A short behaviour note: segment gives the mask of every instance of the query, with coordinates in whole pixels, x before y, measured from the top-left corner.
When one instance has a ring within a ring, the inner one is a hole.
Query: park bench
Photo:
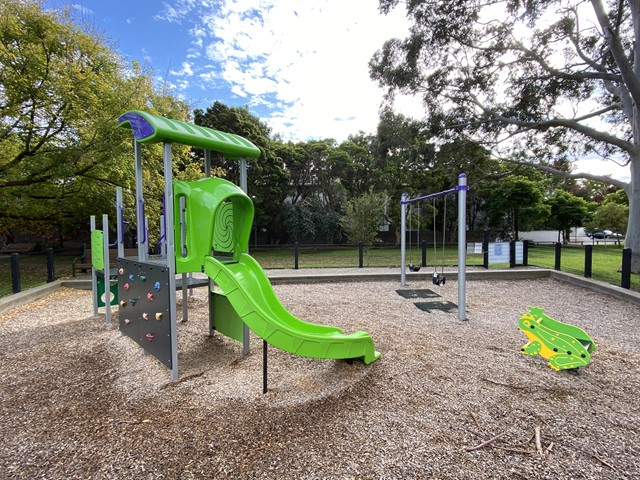
[[[92,267],[92,254],[91,249],[87,249],[83,247],[83,251],[80,257],[74,258],[72,262],[72,274],[74,278],[76,275],[76,270],[85,272]],[[113,267],[117,264],[118,253],[118,249],[109,249],[109,265]],[[124,248],[124,257],[138,256],[138,248]]]
[[[35,248],[36,244],[34,243],[12,243],[7,245],[2,249],[1,253],[6,254],[18,253],[19,254],[23,253],[27,253],[31,251]]]

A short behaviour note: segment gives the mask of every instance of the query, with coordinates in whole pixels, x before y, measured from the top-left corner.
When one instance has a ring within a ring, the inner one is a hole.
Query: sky
[[[397,8],[387,15],[379,14],[377,0],[68,0],[49,0],[46,5],[59,8],[64,3],[106,36],[114,48],[128,61],[138,61],[151,67],[159,81],[166,81],[173,93],[179,95],[194,108],[205,109],[216,101],[232,106],[246,106],[285,140],[304,141],[311,139],[333,138],[340,141],[357,132],[375,133],[383,92],[369,76],[368,61],[387,39],[406,36],[409,26],[403,8]],[[595,174],[608,174],[624,180],[629,180],[629,169],[596,159],[578,162],[577,169]],[[421,118],[425,112],[418,99],[398,96],[394,106],[395,111],[414,118]]]
[[[266,121],[273,131],[288,140],[305,140],[313,138],[334,138],[340,142],[350,134],[375,132],[383,93],[369,77],[368,62],[376,50],[392,37],[406,36],[408,24],[401,9],[387,16],[379,14],[376,0],[174,0],[164,1],[142,0],[81,0],[68,4],[114,42],[115,47],[126,60],[136,60],[151,65],[157,77],[163,79],[194,108],[205,109],[217,100],[231,106],[247,106],[252,113]],[[422,110],[418,103],[407,102],[408,114],[420,115]]]

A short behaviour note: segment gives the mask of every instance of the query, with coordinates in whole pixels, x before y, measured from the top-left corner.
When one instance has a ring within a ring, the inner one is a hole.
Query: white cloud
[[[182,62],[182,67],[179,71],[174,70],[170,70],[170,74],[176,76],[180,77],[185,76],[192,76],[194,73],[192,69],[191,64],[188,62]]]
[[[298,139],[332,137],[340,140],[360,130],[375,132],[382,92],[369,77],[368,62],[375,51],[390,37],[406,35],[407,23],[401,8],[386,16],[381,16],[377,9],[377,2],[368,0],[320,0],[312,2],[301,2],[294,0],[220,0],[216,6],[207,1],[196,5],[195,0],[177,0],[173,5],[166,4],[158,17],[171,22],[186,22],[189,17],[199,19],[188,29],[192,46],[186,55],[193,60],[198,53],[215,64],[216,75],[202,66],[191,65],[201,82],[225,82],[228,89],[240,98],[246,98],[250,105],[266,106],[273,112],[271,117],[264,118],[276,132],[285,138]]]
[[[184,18],[188,18],[193,9],[197,6],[198,2],[195,0],[177,0],[174,5],[164,2],[163,3],[163,8],[161,12],[153,17],[156,20],[163,20],[172,23],[180,23]],[[208,2],[202,2],[203,6]]]

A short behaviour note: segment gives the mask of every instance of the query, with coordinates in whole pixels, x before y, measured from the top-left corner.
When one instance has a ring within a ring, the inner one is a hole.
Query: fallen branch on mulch
[[[472,451],[480,449],[492,443],[506,434],[506,432],[502,432],[497,435],[476,446],[472,447],[466,447],[465,450],[468,451]]]

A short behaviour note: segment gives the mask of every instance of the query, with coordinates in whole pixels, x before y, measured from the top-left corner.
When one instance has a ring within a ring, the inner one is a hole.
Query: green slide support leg
[[[380,353],[375,350],[372,338],[365,331],[359,331],[346,335],[338,328],[304,322],[289,313],[276,297],[270,282],[263,269],[250,255],[242,253],[237,263],[223,263],[212,257],[206,257],[204,271],[223,291],[231,305],[243,322],[260,337],[270,344],[287,352],[306,357],[328,359],[354,359],[361,358],[367,365],[380,358]]]

